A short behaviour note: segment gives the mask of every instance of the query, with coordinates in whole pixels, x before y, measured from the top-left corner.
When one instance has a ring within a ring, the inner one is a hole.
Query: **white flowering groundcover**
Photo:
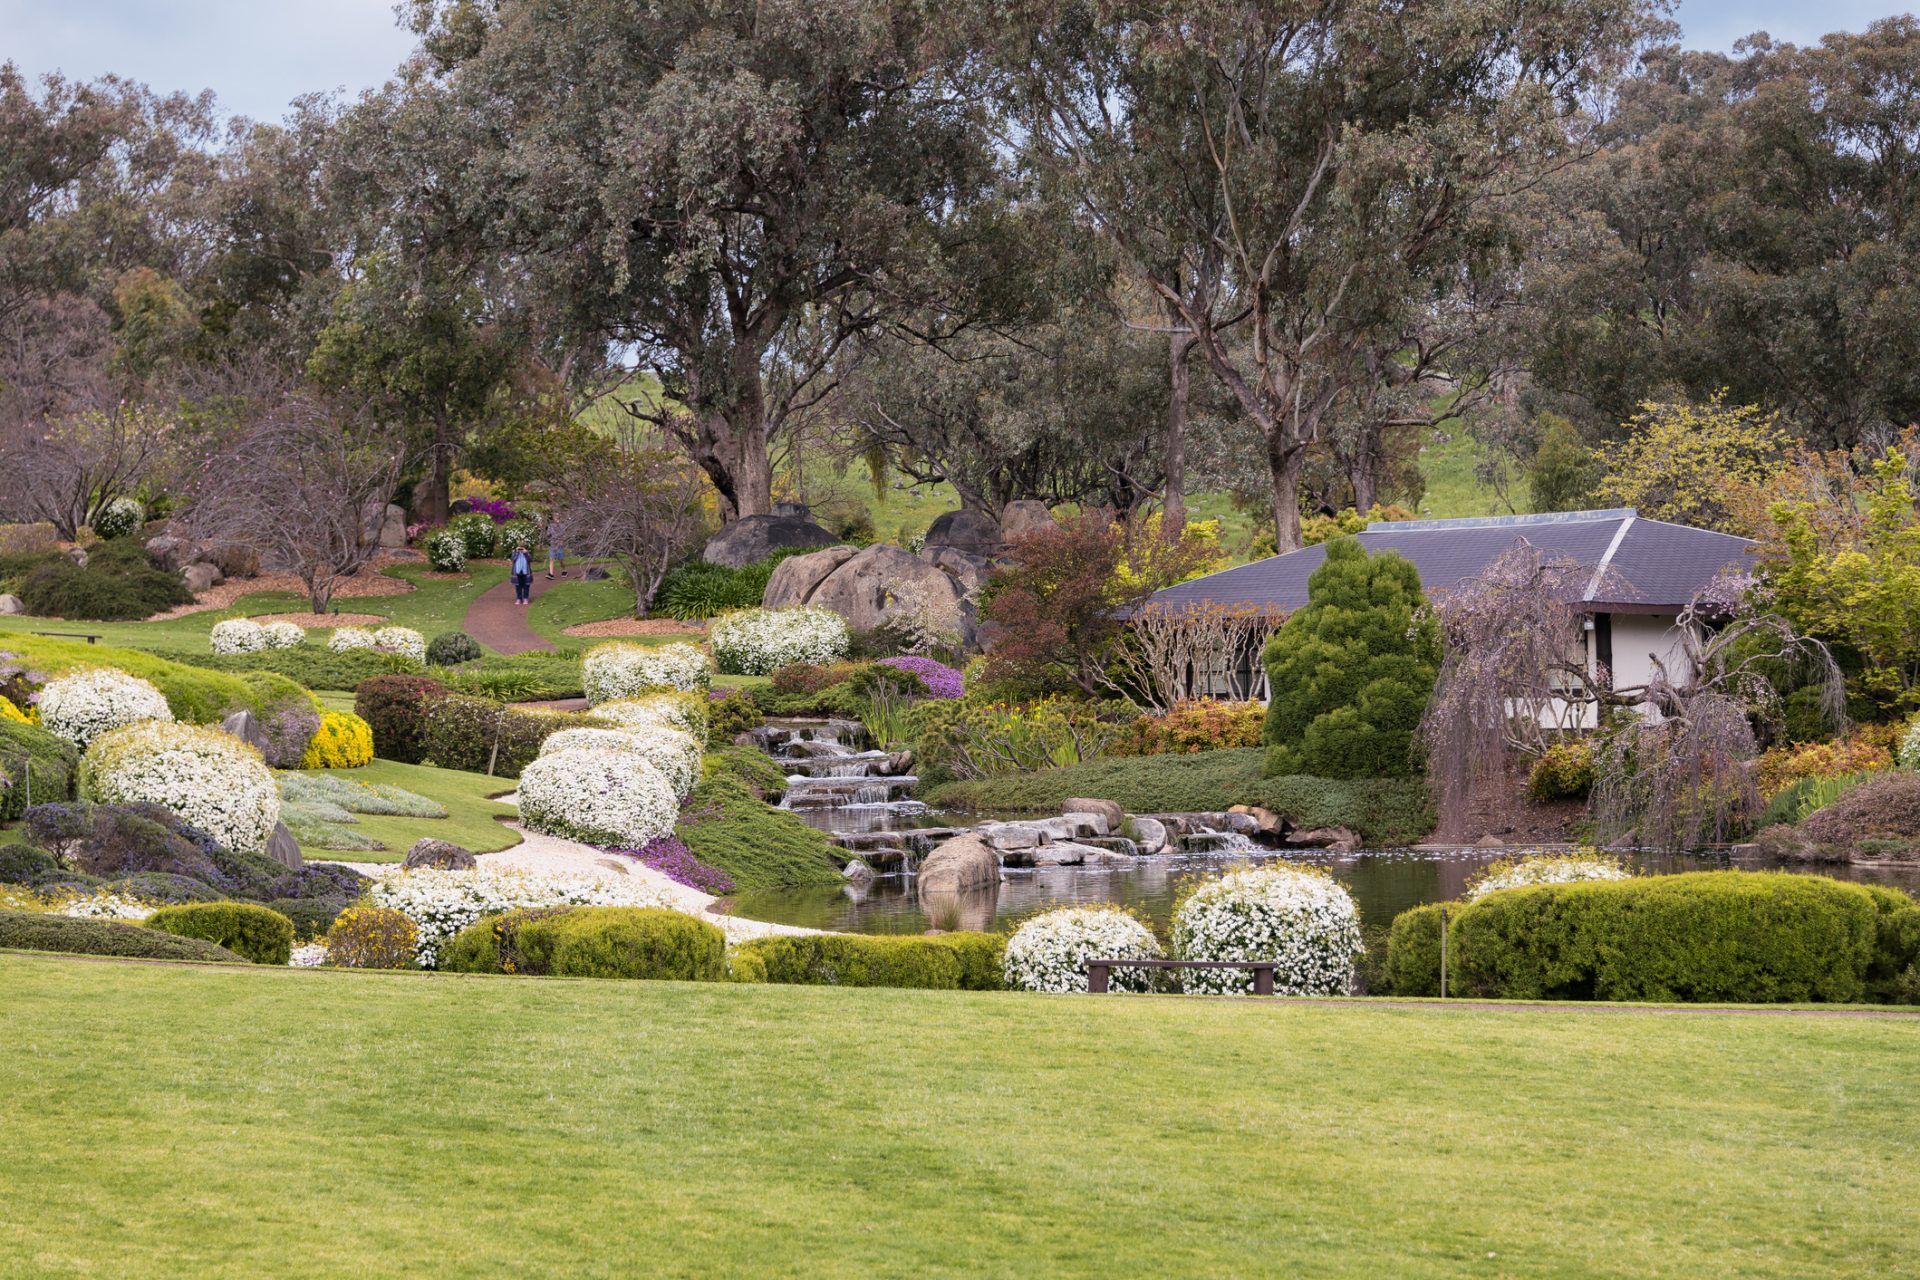
[[[210,650],[216,654],[241,654],[257,652],[270,646],[264,627],[250,618],[231,618],[215,623],[209,633]]]
[[[827,663],[846,657],[850,643],[850,633],[845,619],[831,610],[814,606],[798,606],[784,609],[751,609],[728,614],[716,620],[709,630],[709,643],[719,670],[728,674],[764,675],[790,663]]]
[[[657,692],[603,703],[593,709],[594,716],[635,729],[656,726],[676,729],[703,741],[709,728],[708,700],[704,694]]]
[[[1503,889],[1538,885],[1627,879],[1631,874],[1620,860],[1590,850],[1572,854],[1522,853],[1489,865],[1481,875],[1467,885],[1466,897],[1471,901]]]
[[[1162,959],[1165,952],[1148,926],[1119,908],[1078,906],[1049,911],[1024,922],[1009,939],[1004,958],[1004,975],[1009,988],[1041,992],[1086,992],[1088,988],[1087,962],[1092,959]],[[1120,968],[1110,971],[1110,992],[1143,992],[1153,988],[1153,970]]]
[[[81,760],[80,787],[83,798],[106,803],[150,802],[160,804],[228,849],[246,853],[263,851],[279,817],[281,794],[258,751],[220,729],[151,720],[115,728],[94,740]]]
[[[401,626],[385,626],[373,633],[374,643],[377,648],[409,659],[417,663],[425,664],[427,643],[422,633],[414,629]]]
[[[537,757],[523,769],[517,789],[520,818],[528,829],[600,846],[637,847],[671,832],[678,813],[677,797],[669,780],[637,751],[595,747],[576,747]]]
[[[147,680],[114,669],[98,668],[75,671],[46,683],[37,700],[42,724],[45,729],[83,749],[98,737],[121,726],[152,720],[170,721],[174,718],[163,694]]]
[[[558,731],[542,741],[539,754],[545,756],[573,749],[608,749],[635,753],[659,771],[677,797],[685,797],[699,780],[702,756],[702,747],[690,734],[662,725],[645,725],[627,729],[572,728]]]
[[[329,650],[333,652],[343,652],[364,648],[374,648],[377,644],[373,632],[365,628],[356,626],[344,626],[335,629],[328,643]]]
[[[582,658],[583,691],[591,704],[627,698],[655,690],[690,692],[707,690],[711,682],[712,664],[705,653],[694,645],[681,642],[652,646],[616,641],[593,646]]]
[[[1340,995],[1350,992],[1356,958],[1364,953],[1356,904],[1347,890],[1325,872],[1306,867],[1271,865],[1234,871],[1202,884],[1177,908],[1171,936],[1176,953],[1182,960],[1275,962],[1274,989],[1276,995]],[[1252,973],[1234,970],[1184,970],[1185,990],[1208,994],[1240,994],[1252,991]]]
[[[574,905],[593,906],[670,906],[661,895],[630,880],[525,872],[510,868],[482,868],[469,871],[418,869],[387,875],[377,880],[369,893],[373,904],[403,912],[418,928],[417,958],[423,969],[436,967],[438,948],[460,930],[485,916],[521,908]]]

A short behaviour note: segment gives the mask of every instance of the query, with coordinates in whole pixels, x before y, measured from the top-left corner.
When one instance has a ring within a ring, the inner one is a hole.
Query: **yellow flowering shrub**
[[[328,711],[323,715],[320,727],[309,742],[301,767],[306,769],[327,768],[357,768],[370,764],[374,757],[373,740],[369,724],[357,715],[348,712]]]
[[[29,724],[38,724],[38,710],[35,706],[24,713],[12,700],[0,696],[0,720]]]

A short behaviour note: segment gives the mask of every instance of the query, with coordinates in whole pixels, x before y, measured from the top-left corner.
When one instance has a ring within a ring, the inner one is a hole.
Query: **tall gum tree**
[[[983,112],[957,89],[946,39],[921,6],[866,0],[676,0],[645,6],[606,0],[417,0],[412,17],[423,46],[411,69],[416,91],[449,95],[477,143],[455,180],[491,225],[499,250],[522,261],[548,296],[566,299],[569,324],[658,382],[659,393],[626,401],[628,413],[670,434],[712,481],[728,519],[767,513],[772,505],[771,445],[832,390],[858,340],[940,295],[949,285],[946,251],[971,236],[970,212],[995,184]]]
[[[1220,290],[1180,289],[1159,272],[1154,287],[1263,442],[1280,551],[1301,546],[1298,494],[1309,448],[1323,442],[1338,406],[1382,377],[1379,351],[1395,352],[1394,380],[1410,382],[1448,357],[1447,345],[1420,340],[1438,306],[1513,258],[1516,202],[1543,174],[1583,153],[1573,128],[1580,98],[1616,75],[1641,40],[1663,28],[1647,0],[1559,0],[1493,5],[1456,0],[1385,6],[1353,0],[1158,0],[1066,3],[1038,1],[1018,7],[1008,62],[1025,104],[1023,136],[1036,160],[1079,188],[1087,218],[1144,262],[1164,256],[1168,244],[1201,245],[1223,270]],[[1185,235],[1169,234],[1167,222],[1184,217]]]

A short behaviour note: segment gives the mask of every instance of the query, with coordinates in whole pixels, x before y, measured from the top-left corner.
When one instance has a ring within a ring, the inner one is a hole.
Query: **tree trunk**
[[[430,525],[443,524],[448,519],[453,447],[450,422],[441,414],[435,417],[433,436],[428,452],[426,472],[414,490],[410,514],[413,522]]]
[[[329,609],[334,580],[329,576],[312,578],[308,580],[310,610],[317,615],[325,614]]]
[[[1165,452],[1165,470],[1163,532],[1168,538],[1177,538],[1183,529],[1186,517],[1185,481],[1186,432],[1189,412],[1190,356],[1197,340],[1185,328],[1176,328],[1170,340],[1170,394]],[[1177,313],[1168,308],[1169,319],[1178,324]]]
[[[1277,438],[1269,437],[1267,449],[1273,488],[1272,498],[1276,535],[1276,552],[1283,554],[1303,547],[1300,512],[1299,492],[1305,454],[1304,446],[1286,444]]]
[[[1361,429],[1356,447],[1348,461],[1348,471],[1354,494],[1355,509],[1363,516],[1371,510],[1377,499],[1378,476],[1378,450],[1379,438],[1377,428],[1366,427]]]

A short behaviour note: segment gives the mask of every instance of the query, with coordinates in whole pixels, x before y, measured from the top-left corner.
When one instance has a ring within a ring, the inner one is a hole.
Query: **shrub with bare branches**
[[[565,476],[552,486],[553,520],[561,540],[575,555],[612,560],[620,566],[635,592],[635,616],[645,615],[666,572],[696,544],[709,529],[699,473],[678,452],[630,441],[592,451],[568,468]]]
[[[1156,713],[1165,713],[1187,700],[1203,697],[1239,702],[1256,698],[1264,674],[1257,657],[1265,643],[1284,621],[1285,613],[1271,607],[1248,604],[1224,605],[1210,601],[1168,606],[1149,602],[1131,615],[1126,643],[1118,646],[1108,670],[1125,674],[1120,684],[1134,697]]]

